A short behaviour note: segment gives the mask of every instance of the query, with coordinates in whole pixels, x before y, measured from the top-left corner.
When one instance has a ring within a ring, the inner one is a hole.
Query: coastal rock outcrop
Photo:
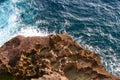
[[[59,34],[55,35],[51,35],[43,37],[35,36],[37,37],[29,37],[17,36],[14,38],[5,43],[0,49],[0,78],[2,78],[2,80],[6,80],[2,75],[12,77],[8,79],[10,80],[120,80],[120,78],[117,77],[113,75],[106,70],[101,62],[100,56],[88,50],[87,50],[74,41],[69,35],[65,34]]]

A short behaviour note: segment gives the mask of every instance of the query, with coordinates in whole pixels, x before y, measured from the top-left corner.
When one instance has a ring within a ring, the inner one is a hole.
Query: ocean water
[[[84,47],[100,55],[102,59],[102,62],[106,68],[108,70],[112,73],[120,76],[120,1],[118,0],[0,0],[0,44],[1,46],[7,41],[13,37],[17,35],[32,36],[44,36],[54,33],[52,34],[62,33],[66,33],[70,35],[74,38],[74,40],[81,44]]]

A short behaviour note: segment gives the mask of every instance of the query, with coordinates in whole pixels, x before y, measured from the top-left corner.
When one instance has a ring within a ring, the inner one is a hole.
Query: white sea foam
[[[28,26],[29,27],[21,28],[21,30],[12,34],[8,31],[8,32],[3,31],[3,32],[0,32],[0,34],[2,34],[2,35],[0,35],[1,41],[0,41],[0,46],[2,46],[5,42],[18,35],[22,35],[22,36],[28,37],[28,36],[47,36],[48,34],[47,31],[42,30],[42,31],[38,29],[37,27],[31,26],[32,27]],[[4,33],[5,32],[5,33]]]
[[[20,2],[22,0],[11,0],[13,3]]]
[[[1,41],[0,39],[0,45],[4,45],[2,44],[6,42],[4,41],[7,41],[9,39],[12,34],[14,34],[17,27],[16,25],[17,17],[17,12],[13,10],[15,10],[15,9],[13,5],[11,5],[12,3],[13,2],[9,2],[9,1],[5,3],[1,6],[0,7],[0,14],[1,18],[0,23],[0,37]],[[1,26],[2,24],[3,26]],[[4,25],[3,24],[4,22]]]
[[[16,8],[15,3],[19,1],[20,0],[11,0],[11,1],[5,4],[4,2],[4,4],[1,8],[0,6],[0,16],[1,14],[0,21],[0,39],[1,39],[0,42],[0,46],[1,46],[6,42],[12,38],[18,35],[29,36],[44,36],[48,35],[47,30],[48,29],[44,30],[40,30],[35,26],[24,25],[20,24],[21,19],[20,18],[19,16],[21,12],[20,10]],[[3,28],[1,28],[2,27],[1,25],[3,25]],[[6,10],[8,7],[8,11]],[[42,21],[41,21],[39,22],[44,22]],[[4,26],[3,24],[4,22]]]
[[[29,26],[25,28],[23,28],[16,34],[18,35],[22,35],[26,37],[31,36],[47,36],[48,35],[47,31],[42,30],[42,31],[37,28],[38,27],[33,26]]]

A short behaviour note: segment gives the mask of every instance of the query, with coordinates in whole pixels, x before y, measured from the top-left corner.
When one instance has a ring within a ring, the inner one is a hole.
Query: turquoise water
[[[49,34],[56,33],[67,33],[71,35],[76,41],[86,48],[97,53],[101,55],[102,61],[105,67],[112,73],[118,75],[120,75],[120,1],[118,0],[1,0],[0,3],[0,45],[4,45],[3,44],[14,36],[18,35],[31,36],[45,36]]]

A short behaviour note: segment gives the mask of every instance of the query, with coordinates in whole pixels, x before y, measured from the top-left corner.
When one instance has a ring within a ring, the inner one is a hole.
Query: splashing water
[[[4,2],[0,4],[0,17],[1,15],[0,20],[0,40],[1,38],[0,43],[0,45],[2,45],[7,41],[13,37],[17,35],[32,36],[36,36],[40,35],[38,36],[44,36],[48,34],[42,31],[41,33],[41,31],[36,28],[38,27],[26,25],[23,26],[22,23],[20,26],[20,22],[21,20],[20,15],[21,11],[15,6],[17,6],[16,3],[20,3],[20,1],[18,0],[10,0],[5,2]],[[26,28],[22,28],[25,26],[27,26]],[[22,0],[21,1],[22,3]]]

